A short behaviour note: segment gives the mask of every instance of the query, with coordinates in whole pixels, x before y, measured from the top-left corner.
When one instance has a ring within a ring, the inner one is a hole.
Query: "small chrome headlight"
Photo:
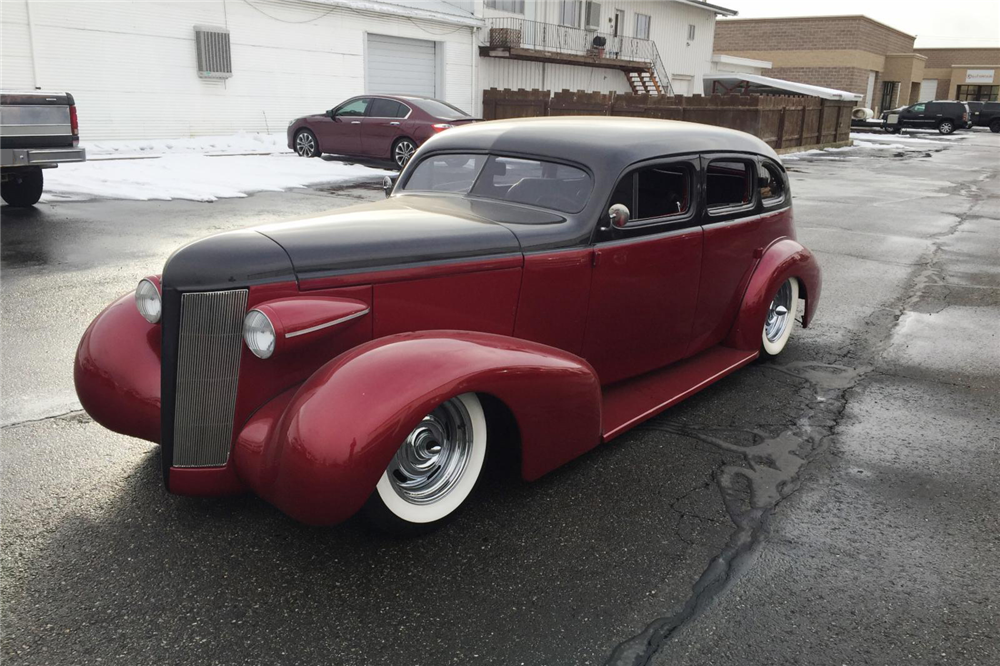
[[[135,299],[137,308],[139,312],[149,323],[154,324],[160,321],[162,311],[161,300],[161,296],[158,288],[150,279],[144,278],[139,283],[135,292]]]
[[[262,359],[267,359],[272,355],[275,349],[276,337],[274,326],[267,316],[259,310],[251,310],[245,317],[243,329],[243,334],[245,342],[254,355]]]

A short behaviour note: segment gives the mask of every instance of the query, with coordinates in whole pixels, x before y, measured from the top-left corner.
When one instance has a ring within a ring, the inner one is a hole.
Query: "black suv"
[[[981,127],[988,127],[993,133],[1000,133],[1000,101],[991,101],[984,104],[975,118],[975,125]]]
[[[950,134],[956,130],[966,128],[970,118],[969,109],[965,102],[955,101],[928,101],[915,104],[904,108],[883,112],[884,128],[887,132],[897,133],[903,128],[937,129],[941,134]]]

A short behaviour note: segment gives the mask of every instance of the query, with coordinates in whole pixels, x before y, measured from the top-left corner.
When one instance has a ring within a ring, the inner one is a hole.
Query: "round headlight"
[[[254,355],[262,359],[267,359],[274,353],[276,338],[275,329],[268,317],[262,312],[258,310],[251,310],[246,316],[244,321],[243,334],[245,342]]]
[[[149,323],[154,324],[160,321],[162,309],[161,304],[161,297],[157,287],[151,280],[143,278],[139,283],[135,292],[135,299],[137,308],[139,312]]]

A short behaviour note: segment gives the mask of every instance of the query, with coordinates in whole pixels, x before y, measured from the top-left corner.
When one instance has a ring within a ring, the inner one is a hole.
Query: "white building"
[[[484,46],[502,46],[508,41],[510,57],[504,54],[504,48],[483,48],[480,79],[483,88],[567,89],[606,92],[645,92],[651,90],[630,82],[629,72],[642,70],[641,63],[655,76],[662,91],[689,95],[701,92],[702,76],[710,71],[716,17],[736,15],[732,10],[695,0],[602,0],[598,2],[578,0],[484,0],[483,14],[486,25],[480,36]],[[603,47],[595,47],[595,37],[603,40]]]
[[[327,110],[347,97],[367,93],[409,93],[437,97],[478,115],[484,87],[564,89],[628,92],[633,88],[623,66],[655,69],[650,54],[659,55],[659,77],[669,81],[676,93],[701,91],[701,77],[709,71],[716,15],[734,12],[694,0],[312,0],[139,0],[127,3],[80,0],[3,0],[0,18],[0,82],[4,89],[66,90],[76,97],[84,140],[185,137],[249,131],[281,132],[291,118]],[[517,49],[490,48],[499,36],[511,36],[520,34]]]

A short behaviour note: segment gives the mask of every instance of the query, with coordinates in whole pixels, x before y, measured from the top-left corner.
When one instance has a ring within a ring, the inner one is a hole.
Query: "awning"
[[[703,76],[704,91],[705,95],[718,94],[741,94],[745,93],[768,94],[795,94],[822,98],[832,100],[861,101],[862,95],[845,91],[746,73],[716,73]]]

